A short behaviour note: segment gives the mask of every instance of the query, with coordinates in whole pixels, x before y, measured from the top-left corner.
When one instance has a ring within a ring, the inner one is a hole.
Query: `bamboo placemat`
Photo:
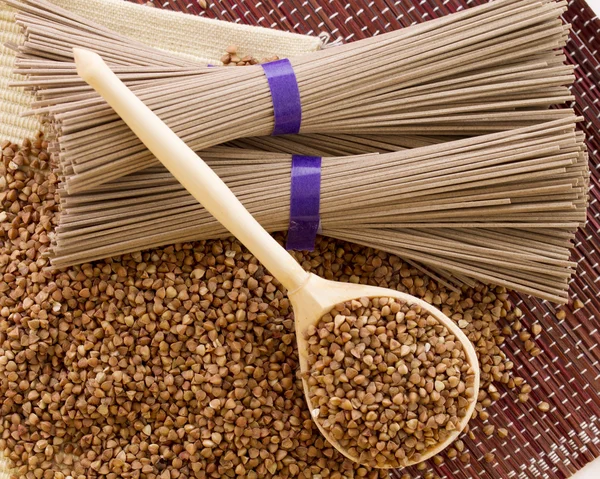
[[[571,295],[586,304],[583,308],[575,311],[570,307],[564,320],[556,320],[556,310],[551,304],[515,294],[512,299],[525,313],[524,323],[529,325],[538,320],[545,328],[538,342],[545,354],[533,358],[518,349],[522,346],[517,337],[509,338],[504,349],[516,365],[516,374],[526,378],[533,387],[532,400],[523,406],[512,392],[505,392],[503,399],[490,408],[490,422],[498,427],[507,427],[511,433],[506,439],[486,438],[477,422],[472,425],[477,439],[464,441],[474,460],[467,466],[456,459],[434,469],[441,478],[470,479],[538,478],[565,479],[600,454],[600,332],[600,207],[597,201],[600,196],[600,161],[598,132],[600,128],[600,65],[597,51],[600,46],[600,23],[583,0],[571,0],[564,20],[573,24],[573,32],[567,48],[569,60],[578,66],[573,92],[577,99],[575,110],[586,119],[580,126],[587,134],[592,174],[592,188],[587,227],[578,234],[574,259],[579,262],[578,274],[571,284]],[[437,17],[483,2],[479,0],[354,0],[347,2],[332,0],[209,0],[209,9],[203,10],[195,0],[154,0],[155,6],[204,15],[209,17],[309,34],[329,32],[334,40],[340,38],[350,41]],[[542,415],[534,406],[542,399],[550,403],[552,408],[548,414]],[[489,464],[482,459],[486,452],[496,453],[497,462]],[[412,477],[422,477],[426,471],[410,470]],[[134,0],[143,3],[147,0]]]

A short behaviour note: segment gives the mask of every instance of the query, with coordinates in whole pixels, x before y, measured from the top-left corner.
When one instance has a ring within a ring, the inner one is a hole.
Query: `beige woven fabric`
[[[233,44],[238,46],[242,55],[251,54],[259,59],[276,55],[283,57],[292,57],[319,48],[320,38],[307,36],[258,27],[232,23],[155,8],[145,7],[122,0],[49,0],[53,3],[97,22],[106,27],[151,46],[194,57],[205,63],[219,64],[226,48]]]
[[[250,54],[258,58],[275,56],[292,57],[318,49],[321,45],[321,38],[290,33],[258,27],[237,24],[133,4],[124,0],[50,0],[55,4],[96,22],[119,33],[151,46],[190,58],[196,59],[201,63],[220,64],[220,59],[227,47],[233,44],[237,45],[242,55]],[[11,50],[0,45],[0,139],[20,142],[24,138],[33,136],[40,128],[39,122],[33,117],[21,118],[20,113],[31,108],[32,97],[29,93],[8,87],[8,83],[17,78],[12,72],[15,56]],[[23,37],[13,19],[14,13],[0,1],[0,44],[8,43],[21,44]]]
[[[21,44],[22,37],[17,26],[14,22],[12,13],[5,9],[0,11],[0,140],[8,139],[14,142],[19,142],[24,138],[33,136],[40,128],[39,122],[34,118],[20,118],[20,113],[30,108],[32,99],[30,94],[18,89],[9,88],[8,83],[19,78],[12,73],[15,57],[14,52],[3,45],[7,43]]]

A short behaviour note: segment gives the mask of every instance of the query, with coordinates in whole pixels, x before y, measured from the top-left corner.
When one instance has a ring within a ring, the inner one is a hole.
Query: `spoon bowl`
[[[437,454],[457,438],[473,414],[479,389],[479,366],[473,345],[457,326],[439,310],[420,299],[407,294],[389,289],[326,280],[305,271],[281,245],[258,223],[217,175],[169,127],[126,87],[97,54],[85,49],[75,48],[74,55],[78,74],[100,94],[146,146],[200,203],[253,253],[257,258],[286,288],[294,310],[297,341],[301,371],[304,377],[309,372],[308,359],[308,343],[304,337],[308,327],[316,324],[339,303],[359,298],[392,297],[410,305],[416,304],[435,318],[453,334],[462,345],[466,358],[474,373],[474,393],[466,413],[459,426],[442,442],[424,451],[418,463]],[[324,437],[343,455],[356,462],[361,462],[341,446],[319,423],[315,421]],[[311,414],[315,420],[307,380],[303,378],[305,395]],[[406,459],[406,466],[416,463]]]
[[[456,440],[465,427],[472,416],[476,405],[480,379],[479,367],[476,352],[471,342],[456,324],[439,310],[425,301],[405,293],[385,288],[326,280],[316,275],[309,273],[306,283],[297,290],[288,293],[294,311],[295,325],[301,372],[306,373],[310,370],[308,363],[308,353],[309,349],[305,335],[306,329],[315,324],[338,304],[363,297],[375,298],[380,297],[386,297],[395,298],[410,305],[416,304],[435,318],[453,334],[462,345],[467,361],[473,370],[475,376],[473,397],[469,404],[467,412],[459,425],[443,442],[423,452],[419,461],[405,460],[401,466],[406,467],[426,460],[438,454]],[[353,456],[345,449],[339,443],[316,419],[315,422],[321,433],[341,454],[355,462],[360,462],[358,458]],[[309,392],[308,382],[303,378],[304,392],[311,416],[315,418],[313,406]]]

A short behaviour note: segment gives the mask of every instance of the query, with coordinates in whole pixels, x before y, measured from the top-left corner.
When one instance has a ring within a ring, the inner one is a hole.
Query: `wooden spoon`
[[[417,304],[433,316],[442,324],[462,343],[467,359],[475,374],[474,393],[466,415],[459,426],[445,441],[423,453],[420,462],[437,454],[455,440],[473,414],[479,389],[479,366],[475,351],[470,341],[450,319],[431,305],[413,296],[389,289],[326,280],[304,270],[293,258],[254,218],[210,167],[124,85],[97,54],[87,50],[75,48],[74,53],[78,74],[100,94],[147,147],[198,201],[254,254],[257,258],[286,288],[294,310],[296,334],[301,370],[308,373],[307,355],[308,347],[305,337],[307,327],[315,324],[337,304],[364,297],[392,297],[409,304]],[[344,450],[336,440],[315,421],[324,437],[343,455],[356,462],[361,462]],[[304,390],[309,409],[313,412],[307,384],[304,379]],[[407,460],[405,466],[416,463]]]

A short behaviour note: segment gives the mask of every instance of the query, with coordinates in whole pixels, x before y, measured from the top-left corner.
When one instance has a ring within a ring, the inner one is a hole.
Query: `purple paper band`
[[[315,240],[320,227],[320,213],[321,157],[301,156],[295,154],[292,158],[291,181],[290,217],[286,248],[292,250],[313,251],[315,246]]]
[[[294,134],[299,133],[302,119],[302,110],[299,90],[295,74],[291,64],[288,59],[283,59],[263,64],[261,64],[268,81],[271,93],[274,112],[274,127],[272,135]]]

